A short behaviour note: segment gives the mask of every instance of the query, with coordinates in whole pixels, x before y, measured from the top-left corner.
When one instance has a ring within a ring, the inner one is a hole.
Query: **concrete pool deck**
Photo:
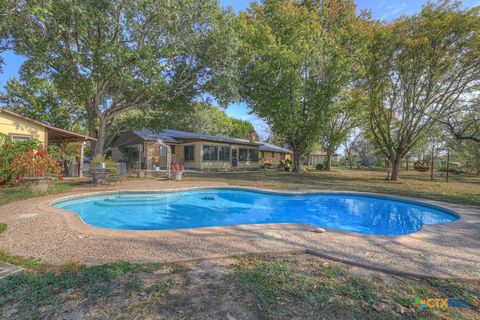
[[[0,236],[0,248],[9,250],[12,254],[40,259],[44,263],[63,264],[72,260],[87,264],[98,264],[121,260],[136,262],[165,262],[222,257],[238,254],[304,251],[344,262],[399,274],[407,274],[419,276],[480,280],[480,209],[466,206],[429,200],[396,196],[387,196],[391,198],[418,201],[452,210],[460,216],[459,220],[442,224],[428,225],[418,232],[400,236],[378,236],[357,234],[324,228],[326,232],[315,232],[315,227],[299,224],[244,225],[229,227],[217,227],[164,231],[127,231],[103,229],[85,225],[77,215],[66,210],[51,207],[51,201],[67,197],[107,191],[167,191],[171,189],[186,188],[234,186],[224,184],[195,181],[129,181],[107,189],[79,187],[72,192],[29,199],[0,206],[0,221],[8,225],[7,231]],[[303,190],[307,192],[330,192],[323,190]],[[348,191],[347,194],[367,194]]]

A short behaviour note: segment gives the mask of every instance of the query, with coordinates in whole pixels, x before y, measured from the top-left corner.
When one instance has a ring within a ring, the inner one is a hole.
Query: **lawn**
[[[369,170],[352,170],[335,168],[330,171],[315,171],[298,174],[274,171],[240,173],[217,173],[187,174],[187,179],[196,180],[203,180],[224,182],[235,185],[288,190],[318,189],[375,192],[387,194],[417,197],[463,204],[480,207],[480,176],[467,176],[451,174],[448,184],[444,176],[435,175],[434,182],[430,181],[430,174],[413,171],[402,171],[400,181],[396,182],[386,180],[387,172],[382,170],[377,171]]]
[[[79,185],[83,183],[82,181],[74,180],[65,181],[52,184],[49,188],[48,193],[38,193],[30,191],[30,190],[20,186],[11,188],[5,187],[0,187],[0,206],[12,202],[22,200],[34,197],[43,195],[60,193],[70,191],[72,187]]]
[[[417,280],[388,275],[332,262],[305,254],[291,254],[271,256],[249,256],[192,263],[144,265],[122,262],[98,266],[87,267],[74,263],[60,268],[38,267],[42,271],[34,271],[14,276],[0,282],[0,311],[5,319],[28,319],[32,318],[55,319],[213,319],[411,319],[415,317],[430,319],[480,319],[478,304],[480,297],[480,283]],[[432,309],[420,313],[412,304],[416,297],[425,298],[457,297],[468,299],[472,306],[468,308]]]

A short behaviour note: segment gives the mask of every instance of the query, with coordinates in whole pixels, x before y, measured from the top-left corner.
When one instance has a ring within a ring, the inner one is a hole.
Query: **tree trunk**
[[[353,164],[351,152],[348,152],[348,153],[349,169],[352,170],[353,166]]]
[[[93,150],[93,158],[103,155],[106,141],[107,127],[107,125],[105,119],[100,119],[97,134],[97,140],[95,144],[95,148]]]
[[[294,172],[299,173],[301,172],[302,166],[301,160],[303,152],[294,149],[293,152],[294,168]]]
[[[97,138],[98,133],[97,128],[97,115],[95,111],[96,106],[95,106],[93,102],[89,100],[88,99],[86,103],[87,119],[87,123],[89,135],[90,136],[94,138]],[[96,141],[90,141],[90,147],[93,155],[95,148],[96,150]]]
[[[326,156],[325,161],[324,165],[325,163],[325,170],[330,171],[331,169],[331,154],[327,153]]]
[[[401,160],[400,156],[399,156],[396,154],[390,158],[392,172],[391,173],[390,180],[394,181],[398,181],[399,177],[400,166]]]

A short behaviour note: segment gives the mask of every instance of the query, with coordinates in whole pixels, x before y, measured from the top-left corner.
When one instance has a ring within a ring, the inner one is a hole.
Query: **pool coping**
[[[102,228],[88,224],[76,213],[66,209],[54,207],[54,205],[61,202],[105,195],[124,194],[152,194],[214,189],[224,189],[241,190],[283,195],[307,195],[338,194],[374,197],[410,203],[444,211],[456,217],[456,220],[440,223],[441,225],[463,223],[464,219],[463,214],[459,212],[458,206],[465,209],[480,210],[472,207],[426,199],[369,192],[326,190],[314,190],[310,189],[289,191],[264,188],[257,188],[241,186],[206,186],[204,187],[193,187],[173,188],[157,190],[119,190],[90,192],[61,197],[51,200],[44,201],[36,206],[40,209],[62,214],[66,221],[68,226],[75,231],[92,236],[99,236],[111,238],[136,238],[140,237],[151,238],[193,235],[197,236],[253,230],[257,231],[280,228],[286,230],[292,228],[316,233],[333,232],[341,234],[390,239],[427,233],[438,224],[431,224],[423,225],[422,229],[411,233],[398,235],[383,235],[367,234],[324,227],[303,223],[279,223],[257,224],[241,224],[229,226],[216,226],[192,228],[157,230],[129,230]]]
[[[49,195],[2,206],[11,210],[6,214],[7,222],[12,222],[12,229],[3,236],[7,240],[3,246],[15,254],[34,257],[56,265],[73,260],[92,265],[120,260],[134,261],[140,263],[167,263],[180,261],[205,260],[247,254],[261,254],[299,252],[317,255],[335,261],[382,272],[420,278],[451,279],[480,281],[480,208],[459,204],[419,198],[378,193],[321,189],[283,190],[222,184],[192,185],[188,183],[170,184],[161,189],[156,184],[147,190],[143,184],[127,190],[123,187],[106,190],[77,189],[65,194]],[[103,229],[85,224],[77,214],[71,211],[50,206],[63,200],[119,193],[154,193],[184,191],[214,188],[227,188],[279,194],[346,194],[371,196],[435,207],[456,215],[460,218],[454,221],[424,226],[421,230],[410,234],[390,236],[364,234],[294,223],[276,224],[250,224],[233,226],[151,231]],[[48,234],[35,226],[38,222],[40,226],[47,224]],[[51,252],[59,247],[58,255]],[[11,233],[17,228],[21,233]]]

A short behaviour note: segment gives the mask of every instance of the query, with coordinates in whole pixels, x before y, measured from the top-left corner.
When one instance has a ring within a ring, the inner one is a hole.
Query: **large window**
[[[195,159],[194,155],[195,153],[195,147],[194,145],[190,145],[188,146],[184,146],[184,160],[187,161],[194,161]]]
[[[248,158],[248,149],[244,148],[240,148],[239,151],[239,161],[244,162],[246,162]]]
[[[230,148],[228,147],[219,147],[219,160],[222,161],[229,161],[230,159]]]
[[[31,135],[15,134],[10,134],[12,141],[25,141],[33,139],[33,136]]]
[[[203,148],[203,160],[206,161],[217,161],[218,159],[218,146],[204,145]]]
[[[258,161],[258,150],[254,149],[249,149],[248,156],[249,161],[256,162]]]

